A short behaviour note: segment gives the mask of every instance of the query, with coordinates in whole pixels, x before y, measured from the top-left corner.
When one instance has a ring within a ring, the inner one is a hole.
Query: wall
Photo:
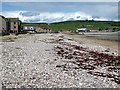
[[[14,23],[15,22],[10,22],[11,31],[14,32],[18,32],[18,23],[17,21],[15,25]],[[13,27],[15,26],[16,28]]]
[[[0,16],[0,33],[5,32],[7,31],[6,26],[6,22],[2,16]]]

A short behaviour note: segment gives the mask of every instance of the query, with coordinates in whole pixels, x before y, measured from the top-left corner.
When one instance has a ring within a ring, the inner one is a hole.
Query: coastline
[[[120,31],[116,32],[86,32],[83,34],[88,35],[92,34],[93,36],[93,34],[97,35],[98,33],[98,35],[103,34],[112,34],[110,35],[114,34],[118,34],[119,32]]]
[[[8,88],[19,88],[23,87],[28,88],[28,87],[39,88],[68,88],[73,87],[80,88],[78,87],[85,88],[118,88],[119,86],[118,75],[117,70],[113,68],[116,67],[117,69],[117,65],[112,64],[117,62],[116,56],[118,55],[114,54],[113,56],[114,50],[110,49],[109,51],[104,47],[99,44],[97,44],[97,40],[93,43],[94,39],[89,39],[84,36],[80,36],[63,34],[29,34],[27,35],[9,36],[3,37],[4,41],[2,43],[2,57],[1,72],[5,72],[0,76],[2,78],[2,82],[1,83]],[[111,68],[115,70],[110,71]],[[109,65],[113,65],[110,68]],[[114,78],[112,82],[112,77]],[[113,61],[113,63],[110,62]],[[102,63],[105,62],[107,63]]]
[[[103,47],[108,48],[114,51],[116,51],[114,52],[118,54],[118,42],[113,40],[114,41],[110,40],[105,39],[107,40],[103,39],[99,38],[101,39],[97,38],[96,39],[94,35],[90,36],[92,35],[88,36],[90,35],[73,35],[65,34],[69,37],[72,38],[76,41],[80,43],[94,45],[98,45]]]

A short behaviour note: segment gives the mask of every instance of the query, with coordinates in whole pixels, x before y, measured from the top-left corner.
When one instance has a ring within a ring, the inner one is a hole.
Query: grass
[[[14,39],[19,39],[16,37],[14,37]]]
[[[94,27],[84,27],[88,29],[86,30],[97,30],[102,29],[100,30],[107,29],[111,29],[112,30],[114,28],[120,28],[117,26],[111,26],[113,25],[117,23],[118,22],[106,21],[66,21],[66,22],[52,23],[49,25],[45,23],[22,23],[22,26],[26,26],[41,27],[46,27],[51,28],[52,31],[72,31],[77,29],[78,28],[84,28],[80,26],[83,25],[94,25]]]
[[[3,38],[2,40],[3,42],[8,41],[12,41],[10,42],[15,41],[10,37],[6,37],[8,38]]]
[[[4,52],[2,52],[4,56],[7,52],[3,51]]]
[[[22,48],[16,47],[16,49],[20,49]]]
[[[15,39],[22,38],[20,37],[13,37],[15,38],[7,37],[3,37],[2,40],[4,42],[8,41],[9,42],[14,42]]]

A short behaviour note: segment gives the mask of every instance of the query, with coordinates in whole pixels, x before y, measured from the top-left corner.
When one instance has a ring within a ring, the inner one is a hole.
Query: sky
[[[118,20],[118,2],[3,2],[2,5],[2,12],[0,12],[3,16],[11,18],[15,18],[18,17],[22,22],[31,23],[39,23],[43,22],[48,23],[59,22],[63,21],[80,20],[91,20],[110,21],[114,21]]]

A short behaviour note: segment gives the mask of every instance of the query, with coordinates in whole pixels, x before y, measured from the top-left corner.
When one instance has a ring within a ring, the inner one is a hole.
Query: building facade
[[[9,32],[7,24],[8,25],[7,19],[4,17],[0,15],[0,32],[1,36],[3,34],[8,34]]]
[[[17,18],[8,18],[8,19],[10,26],[10,33],[16,33],[20,32],[21,25],[21,21]]]
[[[51,33],[51,28],[46,28],[36,27],[36,32],[41,33]]]
[[[87,29],[85,28],[79,28],[81,29],[77,29],[76,32],[87,32]]]
[[[21,27],[21,21],[17,18],[5,18],[5,17],[0,15],[0,32],[3,36],[4,35],[12,33],[18,33],[20,31]]]
[[[23,29],[23,31],[35,31],[35,28],[34,27],[30,27],[24,26]]]

